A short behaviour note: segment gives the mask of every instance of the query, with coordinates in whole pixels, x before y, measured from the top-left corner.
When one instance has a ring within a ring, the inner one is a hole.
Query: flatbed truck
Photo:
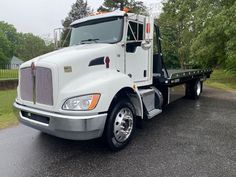
[[[17,115],[22,123],[28,126],[39,130],[48,134],[67,139],[76,140],[87,140],[102,137],[104,137],[109,147],[113,150],[119,150],[125,147],[131,139],[137,125],[144,120],[155,118],[162,112],[163,107],[184,96],[191,99],[198,99],[202,91],[203,81],[210,77],[212,70],[208,69],[168,70],[165,66],[161,49],[161,41],[159,28],[152,17],[134,14],[121,11],[117,11],[109,13],[96,15],[83,18],[76,21],[71,24],[72,29],[70,40],[70,46],[35,58],[26,62],[20,66],[19,73],[19,84],[17,90],[17,97],[14,105]]]

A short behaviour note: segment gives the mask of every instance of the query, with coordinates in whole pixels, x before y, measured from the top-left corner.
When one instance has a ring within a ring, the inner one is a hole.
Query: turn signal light
[[[127,13],[129,12],[129,8],[126,7],[122,10]]]

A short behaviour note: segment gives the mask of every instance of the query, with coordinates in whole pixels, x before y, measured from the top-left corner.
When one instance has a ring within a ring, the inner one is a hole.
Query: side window
[[[143,40],[144,36],[144,25],[142,24],[130,21],[128,26],[128,30],[127,39],[128,41],[132,41]]]
[[[130,21],[128,27],[127,42],[128,40],[126,47],[126,52],[131,53],[135,53],[137,48],[137,47],[141,46],[141,42],[144,38],[144,25],[142,24]]]
[[[139,31],[138,36],[138,40],[143,40],[144,38],[144,25],[142,24],[138,24],[138,33]]]
[[[127,39],[128,41],[137,40],[137,37],[136,39],[137,36],[138,27],[137,29],[137,23],[133,22],[129,22],[128,30]]]

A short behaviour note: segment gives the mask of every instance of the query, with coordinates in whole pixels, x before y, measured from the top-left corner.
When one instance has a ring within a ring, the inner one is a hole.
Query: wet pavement
[[[206,88],[201,98],[197,101],[182,99],[171,104],[166,108],[162,114],[145,123],[144,129],[138,129],[132,141],[124,150],[115,153],[108,150],[102,140],[84,141],[74,141],[64,140],[41,133],[39,131],[20,125],[16,127],[0,130],[0,177],[19,177],[74,176],[115,176],[119,177],[128,176],[143,176],[198,177],[227,177],[236,176],[236,92],[226,92],[216,89]]]

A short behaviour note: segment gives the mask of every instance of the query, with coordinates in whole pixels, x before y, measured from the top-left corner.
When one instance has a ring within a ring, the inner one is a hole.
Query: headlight
[[[96,106],[99,100],[100,96],[100,94],[92,94],[90,95],[80,96],[71,98],[65,101],[65,102],[62,107],[63,110],[79,110],[77,111],[82,110],[93,110]]]

